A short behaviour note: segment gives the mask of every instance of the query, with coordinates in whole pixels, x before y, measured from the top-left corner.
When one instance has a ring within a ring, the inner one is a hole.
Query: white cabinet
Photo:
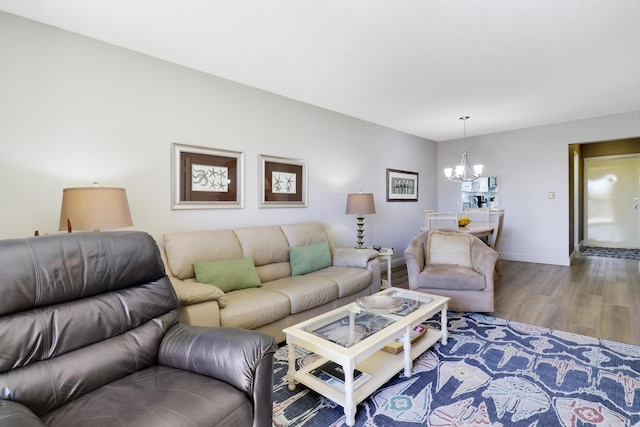
[[[477,180],[479,184],[479,188],[478,191],[481,192],[488,192],[489,190],[489,177],[481,177]]]
[[[498,200],[499,196],[498,177],[481,177],[473,181],[461,183],[461,211],[467,208],[484,207],[495,209],[499,208]]]

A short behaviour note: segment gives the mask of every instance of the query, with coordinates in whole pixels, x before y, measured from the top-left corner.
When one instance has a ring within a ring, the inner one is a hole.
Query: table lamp
[[[97,231],[104,229],[125,227],[133,225],[125,189],[119,188],[94,186],[90,187],[67,188],[63,190],[63,195],[60,219],[59,230],[66,230],[71,233],[72,229],[80,230],[92,230]]]
[[[346,214],[353,214],[358,215],[356,223],[357,225],[357,244],[356,248],[360,249],[364,248],[364,227],[365,221],[364,214],[376,214],[374,201],[372,193],[364,193],[360,192],[356,194],[348,194],[346,209]]]

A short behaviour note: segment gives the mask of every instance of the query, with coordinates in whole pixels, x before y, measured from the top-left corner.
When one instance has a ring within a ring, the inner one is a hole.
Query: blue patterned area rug
[[[585,247],[581,255],[587,256],[606,257],[612,258],[631,259],[640,260],[640,249],[613,248],[599,247]]]
[[[532,427],[565,426],[579,427],[588,426],[608,427],[640,426],[640,347],[573,334],[472,313],[451,313],[449,317],[449,341],[445,347],[439,342],[415,361],[412,376],[408,378],[400,373],[357,407],[355,426],[365,427],[384,426],[491,427],[521,426]],[[275,367],[273,427],[312,426],[325,427],[345,425],[343,408],[298,383],[294,392],[288,390],[286,379],[287,363],[287,346],[277,350]],[[299,350],[298,363],[304,365],[316,360],[318,356]]]

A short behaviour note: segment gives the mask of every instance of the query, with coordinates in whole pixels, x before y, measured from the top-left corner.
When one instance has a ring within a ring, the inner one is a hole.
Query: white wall
[[[499,176],[500,196],[500,207],[505,209],[505,217],[500,249],[502,259],[565,265],[569,265],[569,161],[568,146],[572,144],[637,137],[640,133],[640,111],[627,113],[467,138],[466,142],[471,164],[484,164],[483,176]],[[459,163],[464,139],[438,143],[438,210],[456,210],[459,185],[445,179],[441,168]],[[551,191],[555,192],[555,199],[548,199]]]
[[[36,229],[42,233],[57,233],[63,187],[89,186],[94,180],[105,186],[126,187],[136,231],[145,230],[159,241],[165,232],[288,223],[311,220],[325,223],[337,247],[355,245],[355,217],[344,213],[347,193],[361,191],[374,193],[377,213],[366,218],[366,243],[395,247],[397,258],[422,224],[422,206],[436,201],[436,143],[264,92],[0,12],[0,185],[1,205],[0,238],[30,237]],[[171,142],[245,152],[245,209],[171,210]],[[309,184],[308,208],[258,209],[258,154],[308,160]],[[419,172],[419,203],[387,203],[385,197],[386,168]]]
[[[422,209],[455,210],[459,186],[443,179],[442,167],[460,162],[462,140],[436,143],[287,99],[0,12],[0,197],[0,238],[26,237],[35,232],[57,233],[62,188],[90,185],[94,180],[105,186],[126,187],[136,230],[145,230],[158,240],[167,232],[320,220],[327,226],[337,247],[355,244],[355,218],[344,214],[347,192],[374,192],[377,214],[367,217],[366,242],[395,247],[397,259],[422,224]],[[504,259],[568,265],[568,144],[640,136],[640,112],[629,113],[468,138],[471,162],[485,164],[485,174],[500,177],[501,206],[507,210],[500,250]],[[245,209],[171,211],[170,171],[172,142],[245,152]],[[258,209],[258,158],[259,154],[304,159],[309,162],[309,208]],[[419,203],[385,201],[385,168],[419,172]],[[554,200],[547,199],[549,190],[557,193]]]

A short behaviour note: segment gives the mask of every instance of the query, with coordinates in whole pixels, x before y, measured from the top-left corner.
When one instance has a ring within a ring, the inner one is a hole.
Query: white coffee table
[[[449,298],[398,288],[390,288],[376,294],[397,297],[403,299],[404,305],[398,314],[372,313],[362,310],[355,302],[284,329],[289,352],[289,367],[287,375],[290,390],[294,390],[297,382],[301,383],[340,405],[344,407],[347,425],[351,426],[355,424],[356,406],[403,369],[406,377],[411,375],[413,361],[436,342],[441,339],[442,344],[447,344],[447,305]],[[344,390],[339,390],[310,373],[328,361],[333,361],[341,365],[345,373]],[[437,312],[441,312],[441,321],[440,330],[429,328],[425,336],[412,345],[410,341],[410,332],[417,325],[434,316]],[[317,361],[296,371],[296,358],[295,345],[322,356]],[[381,350],[385,345],[400,336],[404,336],[404,350],[396,355]],[[354,390],[354,371],[355,368],[372,376]]]

